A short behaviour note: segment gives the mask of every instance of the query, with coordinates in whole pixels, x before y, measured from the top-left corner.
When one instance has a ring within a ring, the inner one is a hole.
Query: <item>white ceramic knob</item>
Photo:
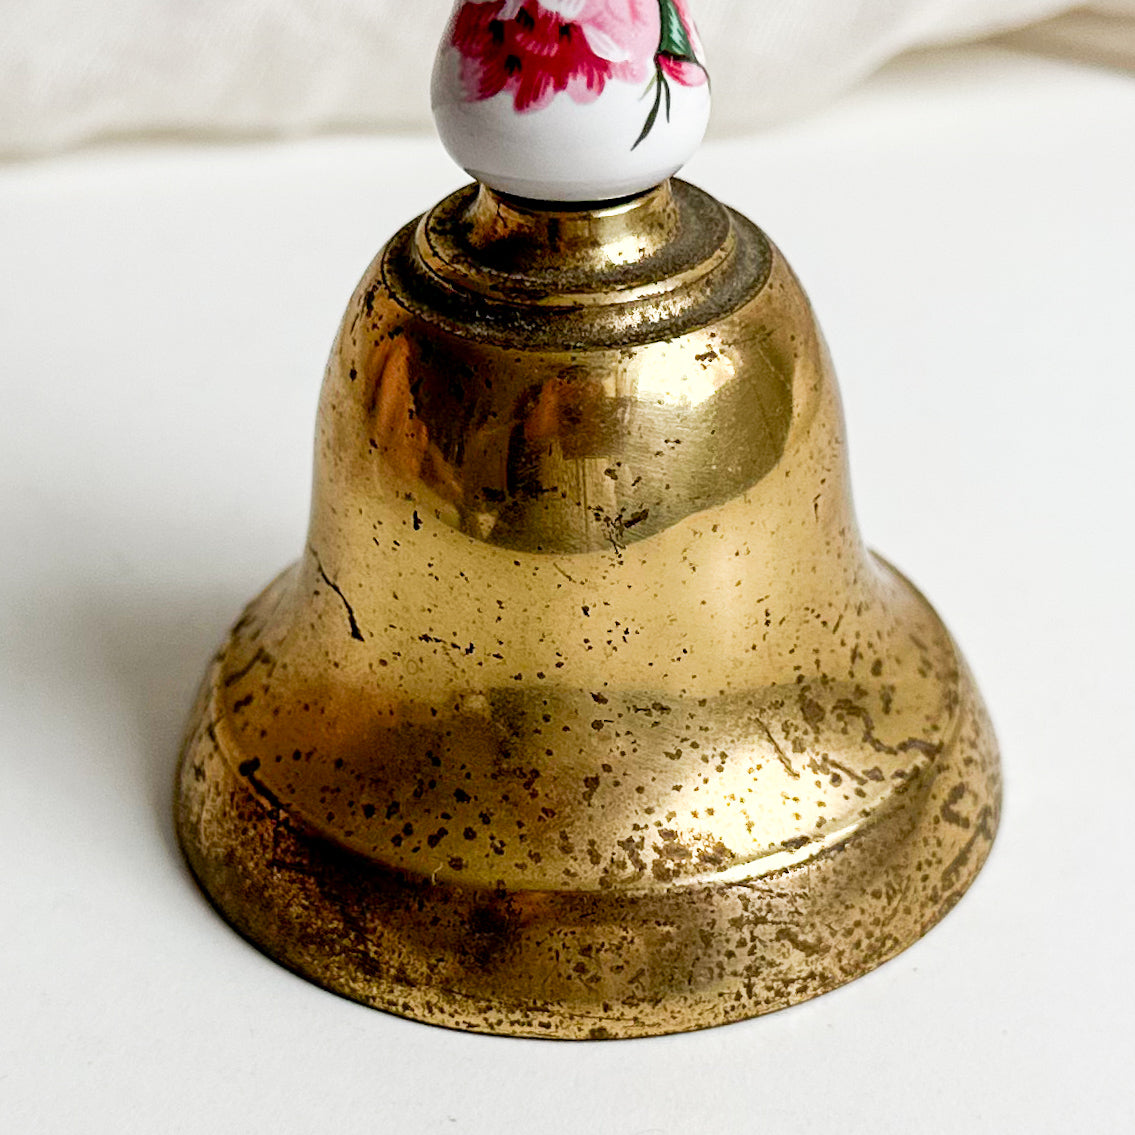
[[[433,75],[432,102],[439,133],[448,151],[472,176],[501,192],[553,202],[606,201],[646,191],[672,175],[696,152],[709,121],[710,91],[702,47],[685,0],[458,0],[442,40]]]

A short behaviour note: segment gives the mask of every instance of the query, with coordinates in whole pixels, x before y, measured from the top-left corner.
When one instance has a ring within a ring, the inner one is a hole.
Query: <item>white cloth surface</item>
[[[315,988],[258,954],[222,922],[195,889],[173,841],[171,791],[181,730],[209,655],[245,602],[304,547],[316,396],[328,346],[354,283],[385,237],[462,180],[431,137],[319,138],[281,144],[104,147],[0,168],[0,973],[0,1133],[15,1135],[1125,1135],[1135,1130],[1132,840],[1124,786],[1131,778],[1135,537],[1130,326],[1135,300],[1135,81],[1113,73],[981,45],[894,64],[794,128],[706,143],[688,176],[764,225],[789,258],[813,298],[841,375],[856,503],[865,536],[926,591],[977,672],[1004,747],[1007,809],[990,862],[955,911],[911,950],[849,987],[779,1014],[708,1033],[610,1045],[497,1040],[428,1028],[364,1009]]]
[[[428,78],[435,46],[452,0],[91,0],[0,0],[0,155],[43,152],[109,136],[178,132],[220,135],[306,132],[340,128],[418,128],[428,123]],[[991,34],[1075,7],[1064,0],[725,0],[693,0],[707,46],[716,86],[715,128],[728,131],[771,123],[815,107],[906,48]],[[1101,0],[1095,8],[1135,15],[1135,0]]]

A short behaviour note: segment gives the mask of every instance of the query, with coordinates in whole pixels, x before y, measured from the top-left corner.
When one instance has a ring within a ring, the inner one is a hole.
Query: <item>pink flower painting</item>
[[[645,84],[645,93],[654,99],[634,149],[650,134],[663,110],[668,121],[672,99],[670,81],[693,87],[708,82],[685,0],[466,0],[456,14],[451,39],[462,58],[462,80],[469,100],[488,99],[504,91],[511,93],[516,111],[523,113],[544,108],[556,95],[565,94],[580,104],[598,99],[609,81]]]

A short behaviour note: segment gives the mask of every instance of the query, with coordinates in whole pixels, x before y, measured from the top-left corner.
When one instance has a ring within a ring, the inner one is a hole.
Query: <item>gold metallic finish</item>
[[[900,574],[863,548],[851,506],[838,392],[809,302],[780,254],[754,225],[680,181],[635,200],[598,210],[540,208],[470,187],[394,237],[352,297],[329,363],[319,411],[310,531],[303,555],[247,608],[208,672],[185,745],[176,806],[180,837],[194,871],[225,917],[264,951],[320,985],[375,1007],[438,1024],[485,1032],[565,1038],[628,1037],[696,1029],[761,1014],[827,992],[908,947],[954,905],[982,865],[998,822],[997,746],[972,677],[934,611]]]

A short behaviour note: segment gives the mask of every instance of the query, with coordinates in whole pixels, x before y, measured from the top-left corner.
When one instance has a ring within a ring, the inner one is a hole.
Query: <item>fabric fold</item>
[[[0,156],[43,153],[109,136],[168,133],[214,136],[291,134],[333,129],[415,129],[429,126],[428,85],[435,45],[451,5],[445,0],[206,0],[0,0]],[[716,78],[714,130],[736,132],[785,120],[823,104],[894,56],[910,48],[984,37],[1050,18],[1075,6],[1060,0],[810,0],[692,0]],[[1135,0],[1100,0],[1097,11],[1135,21]]]

